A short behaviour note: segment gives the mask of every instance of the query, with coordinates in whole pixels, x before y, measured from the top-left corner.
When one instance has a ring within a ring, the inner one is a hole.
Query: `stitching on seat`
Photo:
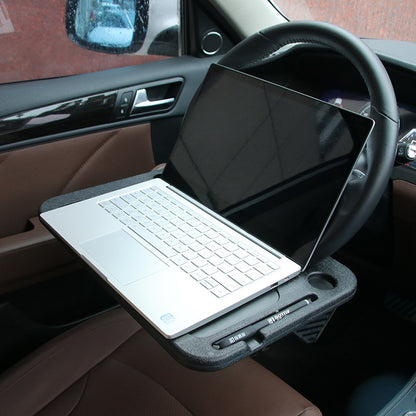
[[[0,389],[0,393],[3,393],[13,387],[21,381],[24,377],[46,361],[58,354],[66,347],[62,345],[50,351],[50,353],[43,357],[39,357],[39,359],[35,362],[18,378],[12,383],[7,385],[2,389]],[[103,361],[112,353],[116,350],[125,342],[132,336],[134,336],[141,328],[139,327],[131,336],[127,338],[121,343],[114,348],[108,355],[103,357],[103,359],[97,362],[89,371],[97,365]],[[98,324],[88,329],[88,332],[93,332],[96,326],[101,327],[103,323],[98,323]],[[67,333],[63,333],[64,338],[67,338],[64,336],[71,336],[70,329]],[[107,323],[106,327],[112,325],[116,322],[114,321]],[[123,321],[126,319],[120,318],[122,319],[117,319],[117,321]],[[74,383],[79,380],[78,378]]]
[[[167,388],[158,381],[155,379],[150,375],[143,371],[139,370],[134,367],[131,366],[120,360],[110,356],[109,360],[111,360],[115,361],[132,370],[139,374],[141,374],[147,377],[162,388],[166,393],[176,401],[181,404],[182,407],[191,415],[195,415],[186,405],[167,390]]]
[[[90,372],[88,372],[85,378],[84,383],[83,389],[81,394],[80,394],[79,398],[72,408],[68,413],[68,416],[72,414],[76,408],[77,408],[85,394],[87,388],[88,380],[90,376]],[[76,382],[73,384],[74,385]],[[57,397],[59,397],[58,395]]]

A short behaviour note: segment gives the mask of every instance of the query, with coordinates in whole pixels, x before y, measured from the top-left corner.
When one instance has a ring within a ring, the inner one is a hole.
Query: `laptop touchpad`
[[[94,239],[81,244],[82,248],[86,251],[93,261],[102,268],[102,273],[108,277],[112,276],[122,284],[126,285],[133,282],[150,275],[162,271],[168,267],[165,263],[143,246],[125,231],[121,230]]]

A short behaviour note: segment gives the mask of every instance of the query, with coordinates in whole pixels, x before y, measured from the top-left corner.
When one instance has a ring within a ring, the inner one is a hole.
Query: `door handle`
[[[154,107],[160,106],[173,103],[175,99],[174,97],[164,98],[166,99],[152,100],[152,101],[148,99],[147,90],[145,89],[140,89],[138,90],[137,90],[135,99],[134,104],[134,108],[139,109],[148,109]]]

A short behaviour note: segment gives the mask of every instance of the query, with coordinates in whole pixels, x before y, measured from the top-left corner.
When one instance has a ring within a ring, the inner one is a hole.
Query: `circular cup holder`
[[[324,290],[331,290],[335,288],[337,284],[336,280],[331,276],[327,274],[323,273],[313,273],[308,277],[308,281],[311,286],[317,289]]]

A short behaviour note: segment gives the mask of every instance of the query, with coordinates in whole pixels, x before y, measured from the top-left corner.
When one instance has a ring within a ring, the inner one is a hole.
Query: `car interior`
[[[6,415],[191,414],[204,415],[247,414],[357,416],[412,415],[416,410],[416,386],[414,348],[416,305],[413,261],[416,199],[416,43],[358,37],[334,25],[311,21],[289,22],[272,1],[258,0],[253,4],[221,0],[173,1],[179,8],[180,25],[161,29],[155,21],[157,0],[127,2],[135,5],[135,13],[122,15],[128,26],[140,26],[127,46],[102,40],[101,46],[86,42],[77,30],[83,0],[59,1],[61,17],[55,23],[73,47],[89,53],[123,58],[145,48],[148,55],[143,63],[84,73],[0,84],[0,240],[0,413]],[[40,220],[39,213],[152,178],[163,172],[193,99],[209,69],[215,62],[375,120],[374,127],[310,264],[300,276],[195,331],[170,341],[161,336]],[[94,14],[85,12],[91,31],[99,27],[100,13],[121,13],[120,1],[98,2]],[[264,318],[283,311],[277,321],[241,340],[241,331]],[[286,315],[286,307],[311,295],[312,306]],[[216,340],[235,337],[226,348],[215,348]]]

